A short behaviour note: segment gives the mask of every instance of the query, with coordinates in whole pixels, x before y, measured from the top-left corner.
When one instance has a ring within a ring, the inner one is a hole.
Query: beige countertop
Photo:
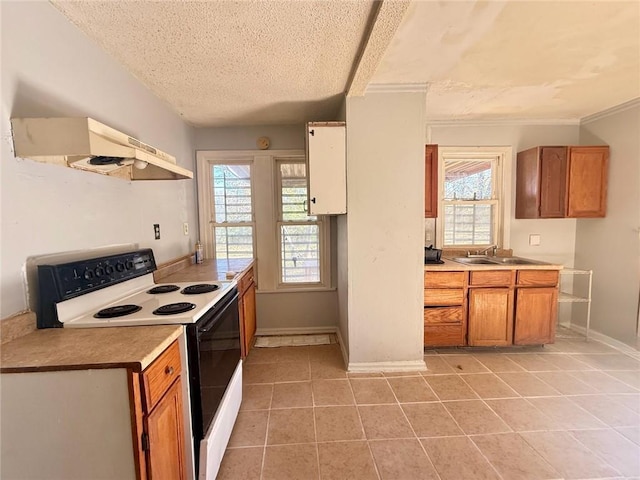
[[[226,272],[233,272],[237,275],[245,270],[255,262],[252,260],[221,261],[210,260],[206,260],[201,264],[192,264],[186,267],[161,279],[158,283],[185,282],[202,282],[218,280],[226,280]]]
[[[103,368],[130,368],[137,372],[142,371],[175,340],[183,333],[183,325],[164,325],[160,326],[114,327],[108,328],[66,328],[37,330],[2,345],[0,357],[0,373],[10,373]]]
[[[532,265],[530,264],[524,264],[516,265],[512,264],[508,265],[498,264],[463,264],[443,257],[444,264],[424,264],[424,271],[460,271],[483,270],[559,270],[564,269],[562,265],[549,263]]]

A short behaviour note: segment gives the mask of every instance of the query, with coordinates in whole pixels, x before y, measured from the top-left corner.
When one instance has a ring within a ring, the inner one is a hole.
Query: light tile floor
[[[283,480],[438,479],[447,480],[506,479],[640,479],[640,357],[636,353],[626,354],[595,341],[586,342],[563,329],[554,345],[513,349],[446,349],[425,351],[425,359],[429,370],[421,373],[389,374],[347,374],[338,345],[325,345],[253,349],[244,366],[244,401],[217,478],[237,480]]]

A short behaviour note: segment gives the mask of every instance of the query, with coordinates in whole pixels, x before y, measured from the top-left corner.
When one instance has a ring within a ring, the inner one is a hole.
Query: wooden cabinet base
[[[465,327],[461,324],[457,325],[425,325],[424,330],[424,345],[428,347],[431,346],[465,346]]]

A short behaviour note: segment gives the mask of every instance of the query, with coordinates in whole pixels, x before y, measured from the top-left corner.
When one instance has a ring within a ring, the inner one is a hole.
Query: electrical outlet
[[[154,227],[154,231],[155,239],[158,240],[160,239],[160,225],[158,224],[154,224],[153,227]]]
[[[183,233],[185,236],[189,235],[189,226],[187,222],[184,222],[183,225]]]
[[[532,246],[540,246],[541,242],[541,235],[539,234],[530,234],[529,237],[529,245]]]

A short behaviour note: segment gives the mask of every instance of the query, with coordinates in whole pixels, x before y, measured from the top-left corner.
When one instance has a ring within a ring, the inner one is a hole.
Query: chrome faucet
[[[467,253],[467,257],[482,256],[487,256],[487,253],[491,250],[492,254],[491,256],[495,257],[497,254],[497,248],[499,248],[495,245],[492,245],[482,250],[477,250],[475,254],[471,254],[468,250]]]

